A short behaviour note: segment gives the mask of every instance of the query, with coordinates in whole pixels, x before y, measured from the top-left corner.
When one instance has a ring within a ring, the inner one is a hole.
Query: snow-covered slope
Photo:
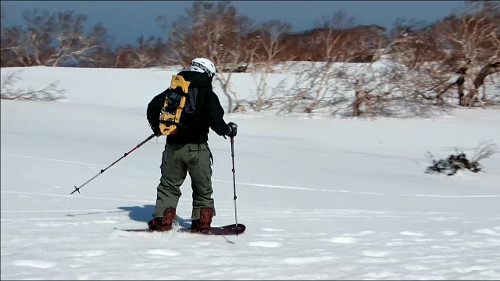
[[[500,110],[458,110],[451,116],[428,119],[383,119],[367,120],[274,116],[270,114],[226,114],[225,121],[238,123],[239,131],[235,141],[235,160],[238,221],[248,227],[241,236],[203,236],[184,233],[128,233],[114,228],[145,228],[154,207],[165,138],[154,138],[84,187],[81,194],[69,195],[74,188],[88,180],[151,134],[144,113],[150,99],[168,86],[174,70],[142,69],[91,69],[34,67],[22,69],[20,87],[38,89],[58,79],[67,99],[56,102],[1,101],[1,279],[8,279],[396,279],[499,279],[500,272],[500,153],[483,160],[484,173],[461,172],[454,176],[425,174],[425,169],[431,164],[428,151],[438,158],[448,157],[456,147],[470,155],[481,141],[500,142]],[[214,156],[213,177],[217,213],[213,225],[235,223],[230,141],[211,133],[209,144]],[[182,188],[183,192],[177,211],[181,224],[189,224],[191,208],[190,181],[189,176]],[[240,82],[235,89],[248,95],[253,87],[246,74],[235,74]],[[2,69],[2,74],[16,69]]]

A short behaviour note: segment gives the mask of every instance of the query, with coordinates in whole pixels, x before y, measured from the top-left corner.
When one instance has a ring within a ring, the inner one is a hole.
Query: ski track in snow
[[[32,267],[42,269],[49,269],[59,265],[57,264],[59,263],[54,262],[39,260],[17,260],[12,263],[17,266]]]
[[[248,243],[249,246],[256,247],[272,248],[281,247],[282,245],[282,244],[278,242],[268,241],[254,241],[256,242],[252,242]]]
[[[92,167],[92,168],[97,166],[99,165],[94,164],[90,164],[82,162],[72,161],[57,159],[48,158],[32,156],[22,155],[13,154],[15,155],[10,155],[12,156],[22,158],[26,158],[32,160],[39,160],[53,162],[68,164],[83,165],[83,166]]]
[[[179,252],[166,249],[154,249],[152,250],[148,250],[147,253],[153,256],[168,257],[173,257],[182,255]]]
[[[394,195],[381,193],[363,192],[349,192],[338,190],[325,190],[312,188],[302,187],[280,186],[273,185],[259,184],[244,183],[236,182],[237,185],[249,185],[257,187],[265,187],[282,189],[314,191],[329,192],[348,193],[362,195],[389,196],[412,197],[419,197],[442,198],[469,198],[473,199],[475,198],[479,199],[486,198],[500,198],[500,195],[436,195],[428,194],[424,195],[420,194],[408,195]],[[7,190],[2,190],[1,193],[8,193],[24,195],[50,196],[57,197],[73,197],[78,196],[79,198],[86,199],[108,200],[117,201],[135,201],[143,203],[149,203],[150,200],[122,199],[115,198],[97,197],[93,197],[82,195],[71,195],[44,193],[39,193],[23,192]],[[223,181],[214,179],[213,181],[225,182],[230,183],[227,181]]]
[[[348,190],[328,189],[305,187],[297,186],[291,186],[275,185],[259,183],[253,183],[237,182],[237,185],[245,186],[260,187],[278,189],[296,190],[309,191],[328,192],[339,193],[348,193],[362,195],[385,196],[392,196],[389,194],[385,193],[352,191]],[[443,198],[500,198],[500,194],[482,195],[445,195],[423,194],[413,194],[409,195],[397,195],[404,197],[420,197]],[[12,156],[37,160],[49,161],[62,163],[71,164],[83,165],[94,169],[98,165],[81,162],[72,161],[32,156],[20,155],[12,155]],[[223,180],[217,179],[212,179],[213,182],[232,183],[232,181]],[[100,198],[94,197],[90,199],[112,200],[108,198]],[[43,195],[50,196],[49,194],[38,194]],[[60,195],[54,194],[54,196],[62,196]],[[91,198],[82,196],[85,198]]]
[[[31,192],[24,192],[14,191],[2,190],[1,193],[12,194],[36,196],[62,197],[65,198],[74,198],[98,200],[120,201],[134,202],[143,203],[151,203],[151,200],[139,200],[131,198],[132,199],[113,198],[101,197],[97,197],[81,195],[70,195],[68,192],[68,195],[62,194],[45,193]]]

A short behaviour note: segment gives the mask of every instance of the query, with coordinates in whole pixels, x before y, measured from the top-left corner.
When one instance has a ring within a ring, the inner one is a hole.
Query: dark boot
[[[191,230],[193,232],[206,232],[210,231],[213,214],[213,209],[211,208],[202,208],[200,211],[200,219],[194,220],[192,221]]]
[[[164,231],[171,230],[172,228],[172,224],[175,217],[176,212],[176,208],[167,208],[164,212],[163,217],[159,217],[155,218],[148,222],[148,225],[150,230],[159,231]]]

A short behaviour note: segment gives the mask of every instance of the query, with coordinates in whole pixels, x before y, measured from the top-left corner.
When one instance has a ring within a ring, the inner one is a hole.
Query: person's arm
[[[207,104],[207,112],[209,120],[209,125],[211,129],[219,135],[224,136],[230,134],[230,129],[228,125],[223,119],[224,111],[216,94],[212,92],[208,95]]]
[[[160,113],[164,103],[166,96],[166,91],[164,91],[153,98],[149,103],[147,109],[147,117],[149,124],[151,128],[155,134],[157,136],[161,135],[159,125]]]

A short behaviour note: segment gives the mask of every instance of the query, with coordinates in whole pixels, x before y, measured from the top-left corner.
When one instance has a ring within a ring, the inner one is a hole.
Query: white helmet
[[[211,78],[216,74],[216,68],[214,64],[208,59],[204,58],[197,58],[193,59],[189,67],[189,70],[198,72],[205,73]]]

